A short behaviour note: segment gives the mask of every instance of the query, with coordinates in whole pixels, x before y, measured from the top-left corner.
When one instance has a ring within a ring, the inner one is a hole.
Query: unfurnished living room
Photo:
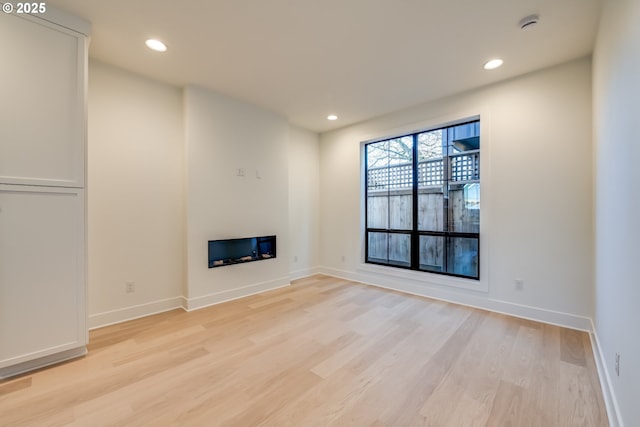
[[[165,0],[54,0],[30,3],[0,0],[0,426],[640,426],[640,297],[637,243],[640,239],[640,103],[640,0],[218,0],[177,2]]]

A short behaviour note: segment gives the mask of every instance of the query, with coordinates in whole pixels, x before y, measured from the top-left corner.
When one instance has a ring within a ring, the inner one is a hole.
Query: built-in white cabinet
[[[31,360],[35,356],[41,357],[84,346],[86,342],[84,256],[85,238],[84,189],[43,187],[0,185],[0,303],[0,359],[3,365],[9,366]]]
[[[86,38],[68,29],[35,17],[0,13],[0,56],[2,64],[0,68],[0,182],[20,184],[83,187],[85,172],[85,69]]]
[[[87,23],[48,7],[45,14],[32,16],[0,13],[0,203],[0,378],[86,353],[87,334],[86,307],[86,215],[85,195],[87,38],[89,27]]]

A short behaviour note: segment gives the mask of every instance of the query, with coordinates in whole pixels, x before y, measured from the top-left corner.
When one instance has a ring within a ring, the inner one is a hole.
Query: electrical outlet
[[[621,354],[617,353],[615,355],[615,371],[617,376],[620,376],[620,355]]]
[[[298,261],[298,256],[297,255],[293,257],[295,258],[293,259],[296,264]]]
[[[514,282],[515,289],[519,291],[523,290],[524,288],[524,281],[521,279],[516,279]]]
[[[342,255],[341,258],[341,262],[344,263],[346,259],[345,255]]]
[[[130,281],[125,283],[125,289],[126,293],[134,293],[135,291],[135,282]]]

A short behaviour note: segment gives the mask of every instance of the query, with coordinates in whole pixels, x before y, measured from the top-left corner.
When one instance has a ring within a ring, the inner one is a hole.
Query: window
[[[371,263],[469,278],[479,279],[480,197],[480,121],[474,121],[369,143],[365,144],[365,159],[366,181],[365,187],[366,215],[365,259],[367,263]]]

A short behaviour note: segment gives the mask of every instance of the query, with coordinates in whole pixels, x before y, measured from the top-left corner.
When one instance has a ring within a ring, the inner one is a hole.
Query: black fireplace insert
[[[276,235],[268,236],[214,240],[208,241],[208,267],[211,268],[235,264],[271,259],[276,257]]]

